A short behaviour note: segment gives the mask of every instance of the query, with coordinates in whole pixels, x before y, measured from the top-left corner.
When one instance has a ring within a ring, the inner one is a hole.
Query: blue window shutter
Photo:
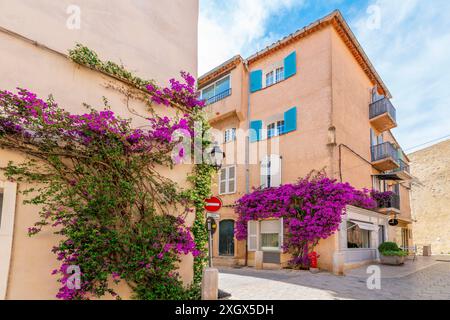
[[[294,131],[297,129],[297,109],[295,106],[284,113],[284,123],[285,121],[284,132],[282,133],[286,133]]]
[[[252,92],[252,93],[262,89],[262,70],[255,70],[250,73],[250,92]]]
[[[250,142],[253,142],[261,140],[262,121],[260,120],[250,121],[250,127],[249,138]]]
[[[286,79],[296,74],[297,65],[296,60],[296,51],[294,51],[286,57],[285,56],[284,63],[284,78]]]

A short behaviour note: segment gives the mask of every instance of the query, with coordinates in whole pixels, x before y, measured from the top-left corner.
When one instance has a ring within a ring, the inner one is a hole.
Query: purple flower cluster
[[[190,74],[185,72],[181,72],[181,77],[184,79],[185,83],[181,83],[181,82],[175,79],[169,79],[170,86],[162,89],[160,89],[155,86],[151,84],[147,85],[146,87],[149,92],[152,96],[151,101],[158,104],[162,104],[168,106],[173,103],[191,108],[201,108],[205,106],[205,104],[203,100],[198,99],[198,95],[195,89],[195,79]]]
[[[376,190],[372,190],[370,194],[371,194],[371,196],[376,202],[378,207],[381,207],[390,203],[394,194],[393,192],[389,191],[381,192]]]
[[[164,116],[160,117],[148,118],[148,129],[132,129],[130,120],[125,120],[118,117],[111,110],[92,110],[88,113],[77,115],[70,114],[51,102],[47,102],[37,98],[35,94],[24,89],[19,89],[17,94],[7,91],[0,91],[0,133],[15,134],[21,134],[26,140],[57,141],[61,143],[79,146],[108,145],[112,143],[121,143],[127,152],[138,153],[148,153],[153,151],[162,152],[169,152],[172,147],[172,135],[177,130],[185,130],[188,134],[192,135],[190,114],[184,114],[182,118],[174,120]]]

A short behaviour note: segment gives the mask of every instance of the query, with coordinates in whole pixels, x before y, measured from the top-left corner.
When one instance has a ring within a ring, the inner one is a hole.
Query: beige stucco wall
[[[450,254],[450,146],[450,140],[446,141],[408,155],[411,160],[411,172],[415,179],[412,185],[412,199],[411,197],[413,224],[413,236],[416,243],[420,246],[431,244],[432,254]]]
[[[356,188],[372,188],[372,182],[371,175],[373,171],[371,164],[370,147],[370,134],[369,107],[371,96],[371,90],[374,85],[369,79],[357,62],[348,48],[333,28],[331,33],[332,53],[332,90],[333,99],[331,115],[332,119],[332,124],[335,128],[336,136],[336,145],[333,149],[333,176],[340,180],[342,175],[342,182],[348,182]],[[339,155],[341,158],[341,173],[339,173]]]
[[[151,77],[164,84],[169,78],[178,74],[181,69],[197,75],[197,42],[198,0],[174,0],[168,1],[148,0],[144,1],[138,0],[129,1],[117,0],[100,1],[84,0],[13,0],[0,0],[0,26],[8,29],[44,44],[53,49],[64,52],[73,47],[76,42],[82,43],[95,50],[103,57],[110,60],[123,63],[129,70],[133,70],[142,77]],[[67,9],[71,4],[80,7],[81,19],[80,30],[71,30],[66,27],[66,22],[71,15],[67,13]]]
[[[110,1],[107,5],[92,1],[6,1],[0,0],[0,25],[64,53],[78,42],[86,44],[99,53],[101,57],[124,63],[126,67],[143,77],[154,79],[165,84],[169,78],[177,77],[180,70],[186,70],[196,76],[197,62],[197,22],[198,0],[161,2],[153,1],[136,1],[132,4],[121,1]],[[52,94],[61,107],[74,113],[86,112],[82,107],[83,101],[95,107],[102,107],[102,97],[106,96],[113,111],[123,117],[133,117],[127,109],[124,96],[108,86],[124,85],[109,77],[77,65],[63,56],[37,46],[0,31],[0,73],[9,76],[0,78],[0,88],[10,90],[20,87],[27,88],[43,97]],[[14,233],[8,285],[5,296],[9,299],[53,299],[59,287],[55,277],[49,274],[58,264],[50,249],[58,240],[49,229],[32,238],[27,237],[27,229],[38,220],[38,208],[22,204],[23,196],[18,193],[16,202]],[[82,22],[80,31],[65,29],[66,17],[65,11],[68,3],[81,5]],[[178,182],[183,187],[187,187],[186,176],[191,170],[191,165],[179,165],[173,170],[162,168],[160,172]],[[180,267],[180,274],[187,284],[192,280],[192,255],[184,257]],[[9,160],[19,161],[21,156],[5,150],[0,150],[0,167],[4,167]],[[129,105],[141,114],[147,113],[143,102],[132,100]],[[173,116],[176,111],[165,107],[156,107],[157,112]],[[134,125],[142,125],[144,120],[133,118]],[[192,214],[187,221],[190,225],[194,219]],[[127,295],[128,290],[124,287],[119,290]],[[25,186],[19,184],[19,190],[23,190]],[[0,175],[1,182],[6,180]]]

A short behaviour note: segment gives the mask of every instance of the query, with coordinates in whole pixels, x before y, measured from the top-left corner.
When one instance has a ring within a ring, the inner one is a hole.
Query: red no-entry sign
[[[209,212],[215,212],[219,211],[222,206],[222,202],[220,198],[216,197],[212,197],[210,198],[205,200],[205,210]]]

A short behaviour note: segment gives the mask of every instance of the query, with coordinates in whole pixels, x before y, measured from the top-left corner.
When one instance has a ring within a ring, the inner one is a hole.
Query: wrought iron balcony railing
[[[206,105],[209,105],[219,101],[231,95],[231,88],[228,89],[212,97],[205,100]]]
[[[399,168],[394,170],[394,172],[403,171],[408,172],[406,173],[410,173],[410,169],[409,165],[404,162],[404,161],[400,159],[399,158],[397,162],[399,163]]]
[[[377,161],[385,159],[391,157],[394,161],[398,162],[398,152],[393,145],[389,142],[386,142],[381,144],[377,145],[371,147],[371,151],[372,161]]]
[[[387,113],[391,116],[394,121],[396,121],[396,110],[389,99],[387,98],[383,98],[370,104],[369,113],[369,118],[372,119],[385,113]]]

